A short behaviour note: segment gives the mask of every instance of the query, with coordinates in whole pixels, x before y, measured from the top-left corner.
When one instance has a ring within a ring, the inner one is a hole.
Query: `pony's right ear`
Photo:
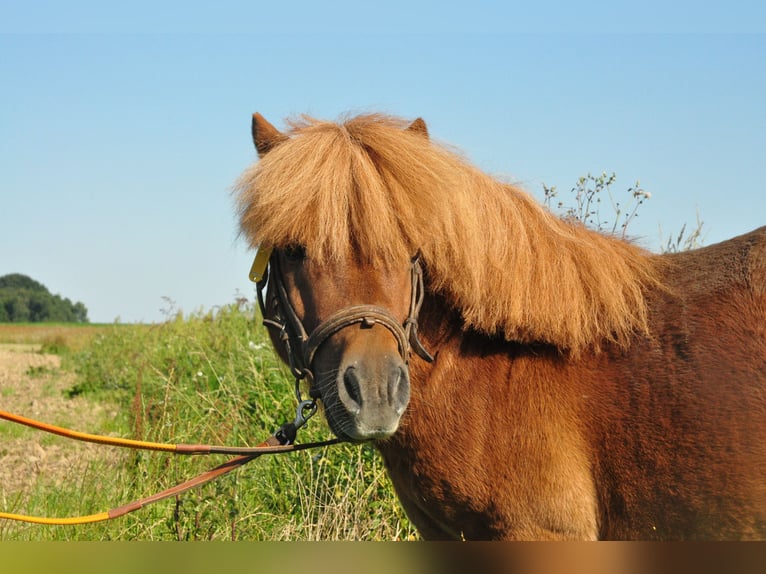
[[[422,118],[418,117],[407,127],[407,130],[421,135],[427,139],[429,139],[429,135],[427,127],[425,122]]]
[[[288,139],[286,135],[280,132],[259,113],[255,112],[252,118],[252,135],[255,147],[260,157],[264,156],[269,151],[279,144]]]

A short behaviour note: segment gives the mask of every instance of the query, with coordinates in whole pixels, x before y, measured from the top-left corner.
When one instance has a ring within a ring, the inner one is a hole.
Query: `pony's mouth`
[[[325,408],[325,414],[329,425],[334,434],[339,438],[345,441],[359,443],[386,439],[392,436],[398,428],[398,416],[394,424],[384,426],[379,425],[369,426],[361,421],[355,420],[355,417],[345,412],[337,414],[333,417],[332,411]]]

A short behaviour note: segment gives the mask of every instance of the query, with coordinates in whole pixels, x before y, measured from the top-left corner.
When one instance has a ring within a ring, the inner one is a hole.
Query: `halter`
[[[425,294],[422,269],[418,257],[413,258],[411,266],[411,295],[408,315],[402,325],[386,308],[373,305],[355,305],[339,310],[324,321],[308,334],[289,297],[282,278],[278,254],[274,251],[262,276],[257,283],[257,294],[264,325],[277,330],[279,338],[286,350],[291,371],[296,380],[296,395],[307,410],[315,410],[319,392],[314,386],[315,378],[311,368],[316,352],[329,337],[341,330],[357,323],[366,329],[378,324],[388,329],[397,341],[399,354],[407,365],[412,350],[427,363],[434,360],[419,340],[417,319]],[[300,392],[300,381],[306,379],[309,384],[309,391],[312,401],[303,401]],[[264,301],[264,292],[268,283],[268,301]]]

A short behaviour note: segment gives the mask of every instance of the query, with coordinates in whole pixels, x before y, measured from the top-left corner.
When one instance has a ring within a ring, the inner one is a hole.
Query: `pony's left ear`
[[[407,128],[407,130],[413,132],[417,133],[423,136],[427,139],[429,138],[429,133],[425,121],[421,118],[416,118]]]
[[[255,147],[260,157],[264,155],[279,144],[288,139],[286,135],[280,132],[259,113],[255,112],[252,118],[252,135]]]

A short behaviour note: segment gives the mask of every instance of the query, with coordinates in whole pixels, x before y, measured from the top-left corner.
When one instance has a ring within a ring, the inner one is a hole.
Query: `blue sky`
[[[540,198],[544,182],[565,194],[584,173],[616,172],[618,195],[638,180],[652,195],[630,228],[641,244],[657,250],[661,239],[701,215],[708,244],[766,224],[766,24],[765,9],[755,2],[702,7],[695,3],[634,2],[628,9],[615,2],[543,3],[517,10],[513,3],[392,2],[369,4],[358,2],[231,2],[0,2],[0,273],[25,272],[57,293],[86,304],[92,321],[158,321],[167,296],[186,313],[231,302],[237,292],[253,297],[247,275],[251,255],[238,237],[230,185],[255,157],[249,134],[251,113],[258,110],[279,127],[285,117],[306,113],[331,120],[346,112],[382,111],[409,118],[423,116],[434,139],[456,146],[481,168],[520,184]]]

